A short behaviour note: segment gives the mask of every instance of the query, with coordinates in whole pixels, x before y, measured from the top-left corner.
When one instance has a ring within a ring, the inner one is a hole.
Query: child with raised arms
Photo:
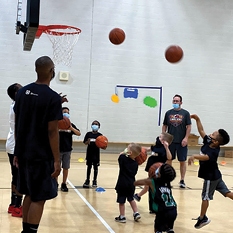
[[[195,113],[190,117],[196,121],[197,128],[200,135],[203,139],[203,145],[201,148],[200,154],[196,154],[191,156],[188,160],[188,165],[191,165],[195,160],[199,160],[199,164],[200,164],[198,173],[198,177],[204,180],[202,191],[202,201],[200,215],[197,219],[197,223],[193,226],[198,229],[210,223],[210,219],[206,215],[210,200],[213,200],[213,197],[215,190],[219,191],[223,196],[228,198],[233,199],[233,193],[228,189],[226,185],[222,179],[222,175],[218,167],[217,162],[220,150],[220,146],[227,144],[230,140],[228,133],[223,129],[219,129],[215,131],[210,135],[206,135],[203,126],[199,117]]]
[[[150,167],[155,163],[166,163],[164,162],[171,164],[172,158],[171,151],[170,153],[169,146],[173,140],[173,136],[171,134],[164,132],[163,131],[156,139],[156,143],[147,149],[147,151],[151,151],[152,153],[152,155],[148,158],[147,163],[145,169],[146,172],[149,172]],[[138,193],[137,192],[134,196],[135,200],[139,202],[140,201],[142,196],[149,190],[149,186],[145,185],[143,189]],[[149,212],[153,214],[153,210],[151,208],[151,203],[150,192],[149,194]]]

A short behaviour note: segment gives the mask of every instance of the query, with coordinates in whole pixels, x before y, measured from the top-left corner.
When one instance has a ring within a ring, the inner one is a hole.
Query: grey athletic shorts
[[[71,152],[71,151],[67,152],[60,152],[60,159],[62,168],[67,169],[71,168],[70,167]]]
[[[220,179],[212,181],[208,180],[204,180],[202,194],[202,200],[213,200],[213,196],[215,191],[216,190],[222,194],[225,197],[227,193],[231,192],[230,191],[227,187],[221,177]]]

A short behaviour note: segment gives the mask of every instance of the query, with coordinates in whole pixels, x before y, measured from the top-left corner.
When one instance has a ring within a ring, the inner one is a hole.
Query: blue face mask
[[[98,131],[99,127],[98,125],[92,125],[91,127],[93,131]]]
[[[180,105],[176,103],[177,104],[174,103],[172,104],[173,108],[177,109],[181,106]]]
[[[67,113],[63,113],[63,117],[64,115],[65,117],[70,118],[70,115]]]

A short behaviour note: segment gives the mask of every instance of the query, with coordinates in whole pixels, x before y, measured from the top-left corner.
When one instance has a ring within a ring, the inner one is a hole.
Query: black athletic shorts
[[[154,227],[157,231],[161,232],[166,231],[170,229],[173,229],[175,218],[176,220],[177,214],[177,208],[173,208],[165,211],[156,213],[156,215],[154,223]]]
[[[57,183],[56,179],[51,177],[51,175],[54,171],[54,162],[52,161],[44,161],[40,160],[34,161],[27,161],[23,160],[25,161],[19,161],[19,171],[17,189],[20,193],[27,195],[29,195],[32,201],[36,202],[37,201],[48,200],[53,198],[57,196]]]

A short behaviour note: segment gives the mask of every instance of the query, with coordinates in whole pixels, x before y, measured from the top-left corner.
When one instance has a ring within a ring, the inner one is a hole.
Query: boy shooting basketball
[[[138,164],[135,160],[136,157],[140,154],[141,150],[141,146],[135,143],[130,143],[123,153],[121,153],[118,159],[119,167],[119,173],[117,183],[115,187],[115,189],[117,193],[117,203],[119,203],[119,209],[120,213],[119,217],[115,217],[115,221],[122,223],[126,223],[125,210],[125,206],[126,198],[129,203],[133,211],[133,213],[134,221],[138,221],[141,217],[139,213],[138,212],[137,206],[133,196],[134,194],[135,188],[134,184],[136,173],[137,175],[138,168]]]
[[[164,132],[163,131],[156,139],[156,144],[146,149],[149,151],[151,150],[153,154],[148,158],[147,163],[145,169],[146,172],[149,172],[150,167],[155,163],[166,163],[164,162],[171,164],[172,158],[172,157],[171,153],[169,149],[169,145],[172,143],[173,137],[171,134]],[[145,185],[141,192],[135,194],[134,197],[135,200],[140,201],[142,196],[149,190],[149,186]],[[150,195],[149,196],[149,212],[152,213],[153,213],[151,206],[152,201]]]
[[[202,202],[200,215],[197,219],[197,222],[194,227],[198,229],[210,223],[210,219],[206,215],[210,200],[213,200],[213,196],[216,189],[218,191],[224,196],[233,199],[233,194],[227,187],[222,178],[221,172],[219,171],[217,161],[219,155],[220,149],[220,145],[226,145],[230,140],[228,133],[224,129],[220,129],[216,131],[209,135],[206,135],[199,117],[195,113],[190,117],[196,120],[197,129],[199,133],[203,139],[203,145],[199,155],[192,155],[188,160],[188,165],[194,162],[195,159],[199,160],[200,168],[199,166],[198,177],[204,179],[203,187],[202,192]]]
[[[161,233],[165,231],[169,233],[174,233],[173,226],[174,226],[174,222],[177,216],[177,206],[175,201],[172,195],[172,192],[170,182],[174,180],[176,176],[176,172],[172,166],[168,164],[164,164],[156,170],[153,178],[149,178],[135,181],[134,184],[135,186],[146,185],[150,187],[149,191],[153,201],[152,204],[152,210],[156,215],[154,223],[154,233]]]

